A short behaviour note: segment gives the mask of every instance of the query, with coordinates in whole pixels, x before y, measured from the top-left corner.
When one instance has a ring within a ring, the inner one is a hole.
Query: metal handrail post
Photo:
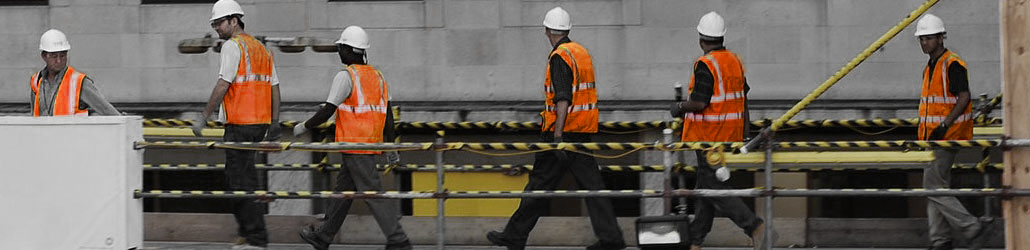
[[[437,199],[437,239],[436,250],[444,250],[445,236],[445,203],[446,199],[444,195]],[[443,167],[437,167],[437,187],[436,191],[439,195],[444,192],[444,186],[445,176]],[[435,157],[437,166],[443,166],[444,162],[444,150],[437,150]],[[444,147],[445,145],[442,131],[438,132],[439,137],[435,141],[437,147]]]
[[[671,208],[672,198],[671,191],[673,190],[671,186],[671,174],[674,162],[673,155],[673,151],[663,151],[663,164],[665,167],[663,171],[664,177],[663,189],[664,209],[664,215],[670,214],[672,210]],[[662,143],[667,144],[665,145],[672,143],[673,137],[673,133],[672,129],[663,129],[663,136]]]
[[[773,248],[773,241],[772,237],[769,237],[773,229],[773,195],[765,196],[765,208],[766,222],[764,223],[765,229],[763,232],[763,245],[765,246],[764,250],[769,250]],[[773,150],[775,143],[770,137],[766,144],[764,177],[765,179],[765,186],[764,190],[768,192],[773,190],[773,179],[772,175],[773,163]]]

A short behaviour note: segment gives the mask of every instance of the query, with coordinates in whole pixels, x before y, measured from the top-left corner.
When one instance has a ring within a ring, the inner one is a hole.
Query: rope
[[[870,132],[864,131],[855,127],[847,127],[853,131],[857,132],[864,135],[870,135],[870,136],[874,135],[878,135],[886,133],[894,130],[898,128],[898,126],[897,126],[878,132]]]
[[[889,30],[854,58],[847,64],[796,104],[787,112],[775,121],[769,129],[772,131],[777,131],[789,120],[796,115],[803,109],[856,67],[900,32],[907,26],[931,7],[936,4],[939,0],[929,0],[913,11],[900,22]]]
[[[724,145],[717,145],[717,146],[704,150],[705,152],[706,160],[709,166],[720,166],[726,167],[726,157],[724,154]]]

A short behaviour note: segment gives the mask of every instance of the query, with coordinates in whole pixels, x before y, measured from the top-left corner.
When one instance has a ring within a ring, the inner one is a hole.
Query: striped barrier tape
[[[680,142],[668,144],[636,143],[507,143],[500,142],[494,143],[453,142],[438,146],[431,143],[347,143],[295,142],[220,142],[210,141],[206,142],[188,141],[138,141],[134,144],[137,149],[146,148],[190,148],[197,149],[202,148],[213,149],[217,148],[265,151],[280,151],[291,150],[329,152],[335,152],[345,150],[400,151],[427,150],[445,151],[450,150],[474,150],[478,151],[493,150],[535,151],[546,150],[575,150],[582,151],[605,150],[629,150],[650,149],[664,151],[703,150],[719,146],[736,149],[744,146],[743,142],[724,143],[720,142]],[[979,140],[928,141],[887,140],[883,141],[823,141],[801,142],[778,142],[776,147],[789,149],[796,148],[952,148],[995,147],[1001,145],[1002,140],[994,139],[977,139]]]
[[[432,121],[414,121],[408,122],[398,121],[395,126],[401,131],[410,130],[532,130],[537,131],[541,129],[539,122],[515,121],[478,121],[456,122]],[[795,120],[784,122],[783,129],[798,128],[845,127],[913,127],[918,125],[918,118],[910,118],[904,119],[895,118],[891,119],[815,120]],[[598,123],[599,129],[618,131],[648,129],[679,128],[680,121],[668,121],[656,120],[654,121],[607,121]],[[143,123],[144,127],[187,127],[193,124],[193,120],[165,119],[145,119]],[[983,118],[976,122],[976,126],[988,126],[1001,124],[1002,120],[998,118]],[[751,124],[756,127],[763,128],[771,125],[772,121],[768,119],[753,120]],[[285,127],[293,127],[300,121],[283,121],[279,123]],[[223,123],[209,120],[208,127],[224,127]],[[331,120],[318,126],[320,128],[328,128],[335,125]]]
[[[438,199],[442,198],[453,199],[502,198],[572,198],[595,197],[633,198],[663,197],[665,192],[658,190],[554,190],[514,191],[447,191],[440,193],[428,191],[370,191],[366,192],[344,191],[213,191],[191,190],[134,190],[134,198],[255,198],[288,199]],[[775,189],[770,191],[759,189],[678,189],[667,192],[672,196],[720,197],[860,197],[868,196],[891,197],[963,196],[1000,196],[1004,197],[1021,196],[1030,196],[1030,189],[965,188],[955,189],[898,189]]]

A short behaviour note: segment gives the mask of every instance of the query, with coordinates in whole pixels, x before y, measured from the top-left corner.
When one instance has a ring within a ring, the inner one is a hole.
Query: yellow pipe
[[[1002,132],[1003,127],[974,127],[973,130],[974,135],[991,136],[999,136],[1003,135],[1003,130]]]
[[[934,160],[933,151],[910,151],[906,152],[892,151],[855,151],[853,152],[777,152],[773,153],[773,163],[778,164],[828,163],[897,163],[928,162]],[[725,160],[727,164],[761,164],[765,162],[764,153],[756,152],[749,154],[725,154]]]
[[[856,67],[887,42],[899,33],[907,26],[931,7],[936,4],[939,0],[929,0],[911,13],[899,23],[889,30],[854,58],[847,64],[791,108],[790,110],[774,122],[770,129],[776,131],[803,109]]]

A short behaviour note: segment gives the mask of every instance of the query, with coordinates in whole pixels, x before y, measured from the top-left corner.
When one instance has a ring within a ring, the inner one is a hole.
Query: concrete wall
[[[724,1],[638,0],[586,0],[574,1],[510,0],[441,0],[369,2],[328,2],[324,0],[240,0],[247,15],[244,19],[250,34],[272,36],[305,36],[332,40],[347,25],[364,25],[372,37],[371,63],[380,66],[391,83],[395,101],[539,100],[548,45],[540,25],[544,12],[557,5],[569,10],[573,19],[572,39],[590,48],[597,70],[600,96],[605,100],[644,100],[669,99],[672,82],[689,80],[693,59],[702,54],[696,43],[696,21],[709,10],[719,11],[728,21],[727,46],[744,58],[754,99],[800,99],[923,1],[919,0],[728,0]],[[0,80],[0,102],[25,102],[28,94],[27,77],[44,65],[37,52],[39,35],[49,27],[66,31],[72,44],[69,64],[91,75],[106,96],[114,102],[205,102],[216,77],[217,53],[179,54],[176,47],[181,40],[215,33],[208,25],[211,4],[141,5],[139,0],[50,0],[50,6],[0,6],[0,30]],[[930,11],[944,18],[949,33],[946,45],[968,60],[973,94],[984,93],[995,94],[1000,91],[998,5],[996,1],[943,0]],[[824,96],[835,99],[914,99],[919,93],[920,71],[926,60],[909,27]],[[284,102],[322,101],[331,78],[340,67],[335,54],[317,53],[308,50],[302,53],[276,53],[276,63],[282,79]]]

